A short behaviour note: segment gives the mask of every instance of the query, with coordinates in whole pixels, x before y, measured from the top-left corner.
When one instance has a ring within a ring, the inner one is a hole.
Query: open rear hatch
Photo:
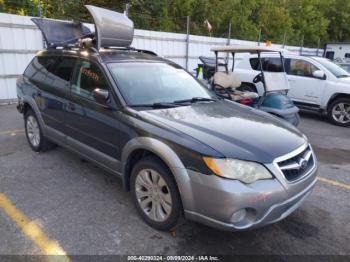
[[[133,40],[134,30],[134,23],[127,17],[124,14],[101,8],[89,5],[85,5],[92,16],[94,21],[95,29],[95,34],[93,34],[89,28],[80,22],[71,22],[48,19],[40,18],[32,18],[32,20],[42,32],[48,48],[53,48],[61,46],[64,47],[70,44],[78,44],[80,39],[89,37],[94,39],[95,46],[97,49],[109,47],[130,47]]]
[[[79,22],[72,22],[55,20],[42,18],[32,18],[31,20],[36,24],[41,31],[43,35],[44,39],[46,43],[48,48],[54,48],[60,46],[66,46],[70,44],[76,44],[79,39],[93,35],[89,28],[85,26]]]
[[[93,18],[95,26],[96,34],[96,39],[97,49],[108,47],[129,47],[133,41],[134,31],[134,25],[132,21],[127,17],[124,14],[102,8],[97,7],[89,5],[86,6]]]

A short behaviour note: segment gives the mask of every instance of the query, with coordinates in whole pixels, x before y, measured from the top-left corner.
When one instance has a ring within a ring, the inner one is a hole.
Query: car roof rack
[[[138,49],[134,47],[108,47],[104,48],[100,51],[104,50],[102,51],[131,51],[147,54],[151,55],[158,56],[155,52],[148,50],[142,49]]]
[[[85,5],[92,16],[94,21],[95,32],[92,32],[89,27],[80,22],[55,20],[43,18],[33,18],[31,19],[38,27],[41,31],[46,44],[47,49],[89,49],[94,52],[98,52],[101,50],[128,50],[157,56],[157,54],[151,51],[133,48],[131,44],[133,40],[134,32],[134,23],[124,14],[91,5]]]

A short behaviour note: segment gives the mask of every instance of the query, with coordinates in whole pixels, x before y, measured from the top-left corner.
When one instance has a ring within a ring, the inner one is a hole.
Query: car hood
[[[350,84],[350,77],[346,77],[342,78],[338,78],[338,82],[348,84]]]
[[[266,113],[246,106],[240,105],[229,101],[221,100],[216,102],[194,104],[190,106],[184,106],[166,109],[142,111],[141,115],[146,118],[151,118],[156,121],[160,122],[171,129],[175,129],[183,133],[212,148],[226,157],[260,162],[265,163],[270,163],[277,157],[287,154],[306,143],[305,136],[293,126],[288,123]]]

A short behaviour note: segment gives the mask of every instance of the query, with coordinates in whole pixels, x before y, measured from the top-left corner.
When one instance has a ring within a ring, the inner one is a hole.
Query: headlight
[[[252,183],[258,180],[263,179],[271,179],[272,177],[271,173],[262,165],[254,162],[238,160],[236,159],[218,159],[207,157],[202,157],[208,167],[217,175],[223,177],[231,179],[235,179],[240,181],[244,183]]]

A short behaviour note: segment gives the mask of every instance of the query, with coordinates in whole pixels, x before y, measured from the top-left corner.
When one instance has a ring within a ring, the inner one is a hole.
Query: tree
[[[326,38],[329,21],[324,15],[326,7],[323,4],[324,0],[294,0],[288,2],[289,10],[291,17],[293,17],[293,34],[290,40],[291,44],[299,45],[302,38],[303,38],[306,45],[312,46],[316,46],[319,38],[324,39]]]
[[[186,33],[186,16],[191,16],[191,34],[208,35],[208,31],[203,21],[208,20],[213,27],[212,36],[227,37],[229,24],[231,21],[231,36],[238,39],[257,40],[258,32],[262,29],[262,40],[271,40],[275,43],[281,43],[286,35],[288,44],[299,45],[303,37],[305,46],[316,46],[319,39],[323,42],[332,41],[350,41],[350,28],[348,24],[350,17],[350,0],[336,0],[72,0],[68,1],[58,0],[42,0],[43,12],[45,17],[61,19],[76,20],[87,22],[92,22],[90,15],[83,5],[87,4],[99,6],[122,12],[126,3],[132,3],[129,15],[134,22],[136,28],[142,29]],[[0,11],[23,15],[38,16],[38,6],[39,0],[0,0]]]
[[[274,42],[283,42],[284,35],[291,35],[293,31],[293,20],[285,4],[285,0],[259,0],[256,8],[254,11],[251,19],[256,25],[262,33],[262,41],[271,40]]]
[[[325,16],[329,21],[329,25],[327,28],[327,35],[324,37],[325,41],[333,41],[335,42],[350,41],[350,29],[349,25],[350,17],[350,1],[338,0],[332,0],[330,1],[324,1],[323,6],[324,4]]]
[[[29,0],[0,0],[0,12],[10,13],[14,14],[23,15],[35,16],[38,15],[38,4],[37,0],[33,1]]]

